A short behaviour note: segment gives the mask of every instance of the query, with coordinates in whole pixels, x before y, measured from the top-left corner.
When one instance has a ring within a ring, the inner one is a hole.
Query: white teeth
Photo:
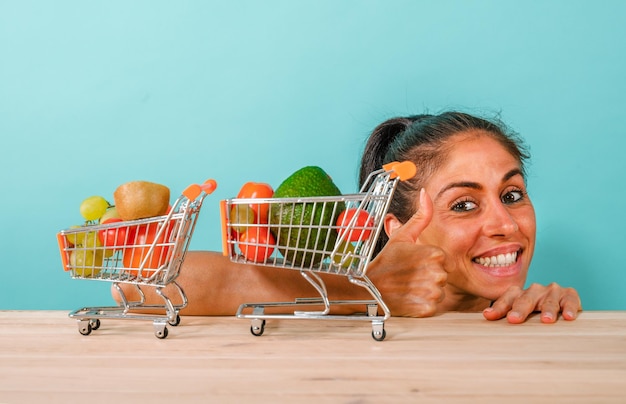
[[[486,257],[480,257],[475,259],[476,262],[484,266],[490,267],[507,266],[513,264],[517,259],[518,252],[512,252],[514,253],[500,254],[496,256]]]

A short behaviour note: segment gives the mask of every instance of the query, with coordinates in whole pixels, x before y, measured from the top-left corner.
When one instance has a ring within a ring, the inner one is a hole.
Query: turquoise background
[[[343,192],[355,192],[358,161],[367,133],[379,122],[396,115],[456,109],[487,116],[499,115],[531,144],[529,187],[538,215],[538,246],[528,282],[556,282],[579,289],[585,309],[626,309],[624,250],[626,244],[624,206],[626,55],[626,1],[401,1],[397,0],[237,1],[0,1],[0,95],[2,251],[2,286],[0,309],[72,309],[111,302],[108,283],[72,280],[62,269],[55,234],[62,229],[81,222],[78,206],[85,197],[96,194],[111,198],[117,185],[137,178],[167,184],[175,197],[189,184],[215,178],[219,189],[205,201],[191,249],[221,249],[218,200],[234,196],[245,181],[262,181],[277,185],[300,166],[315,164],[327,169]]]

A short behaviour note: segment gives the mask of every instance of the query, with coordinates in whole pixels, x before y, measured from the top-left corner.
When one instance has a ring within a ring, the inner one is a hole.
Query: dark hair
[[[361,160],[359,182],[361,187],[369,174],[388,162],[409,160],[415,162],[418,168],[417,174],[413,179],[399,183],[388,210],[404,224],[415,212],[415,201],[418,193],[428,179],[444,162],[452,145],[448,140],[453,136],[462,132],[479,130],[493,137],[514,157],[519,161],[522,172],[525,178],[525,162],[529,157],[527,149],[517,134],[511,131],[500,120],[490,120],[459,112],[452,111],[434,115],[419,115],[392,118],[378,125],[369,136]],[[377,255],[389,238],[382,231],[374,251]]]

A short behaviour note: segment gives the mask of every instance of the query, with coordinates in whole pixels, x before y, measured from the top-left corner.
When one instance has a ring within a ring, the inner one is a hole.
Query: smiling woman
[[[380,239],[381,255],[385,252],[384,246],[394,239],[394,234],[412,222],[418,222],[411,236],[416,246],[430,246],[438,249],[443,257],[440,270],[446,273],[446,282],[441,284],[441,293],[433,293],[429,303],[432,312],[485,310],[485,318],[496,319],[506,315],[511,322],[522,322],[532,311],[541,310],[543,322],[554,322],[561,310],[565,319],[574,319],[580,308],[580,300],[575,290],[553,284],[547,287],[535,284],[523,291],[534,250],[536,226],[535,212],[526,188],[524,161],[529,157],[518,137],[508,133],[504,125],[459,112],[448,112],[438,115],[422,115],[388,120],[377,127],[369,140],[362,160],[361,179],[375,166],[396,160],[411,160],[417,163],[419,171],[415,178],[399,186],[385,222],[386,237]]]

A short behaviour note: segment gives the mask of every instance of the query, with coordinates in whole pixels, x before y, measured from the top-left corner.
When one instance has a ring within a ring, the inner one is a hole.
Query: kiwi
[[[167,186],[147,181],[132,181],[120,185],[114,192],[114,200],[119,216],[124,220],[132,220],[164,215],[168,210],[170,198],[170,191]]]

